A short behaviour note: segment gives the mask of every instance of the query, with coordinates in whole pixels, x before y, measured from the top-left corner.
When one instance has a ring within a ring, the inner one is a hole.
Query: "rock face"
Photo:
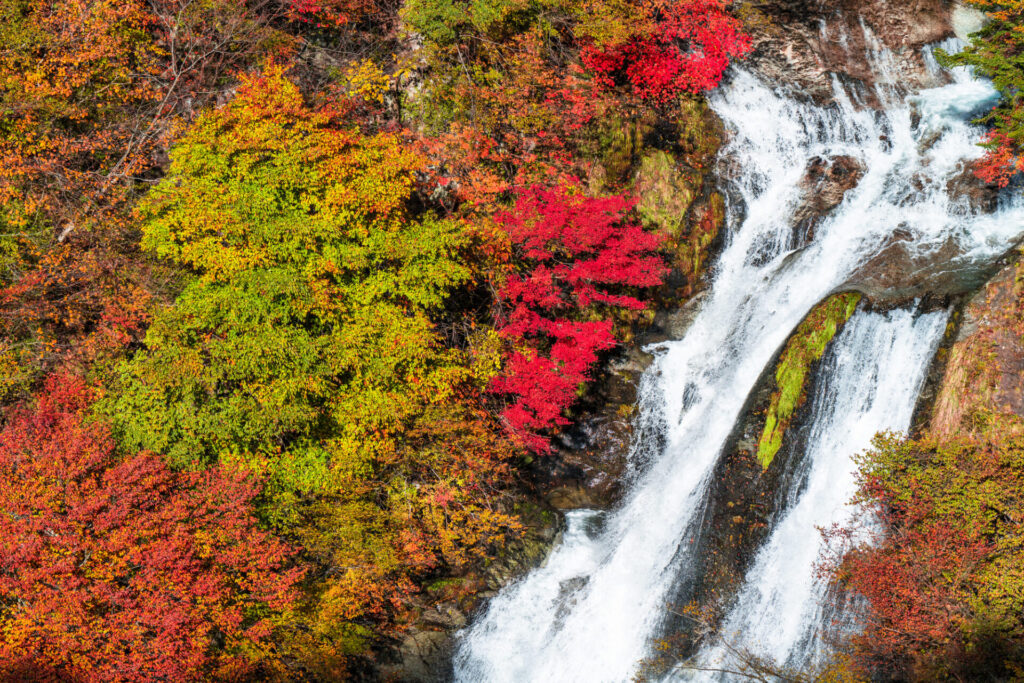
[[[924,299],[928,305],[944,305],[961,296],[977,290],[998,268],[979,269],[977,264],[962,258],[960,246],[950,239],[935,250],[925,251],[913,250],[910,235],[897,230],[875,256],[855,272],[846,287],[864,293],[875,306],[885,308],[907,305],[916,299]]]
[[[847,80],[871,86],[874,78],[868,54],[884,47],[891,51],[894,59],[909,77],[905,82],[907,86],[918,87],[932,82],[934,77],[928,72],[921,55],[921,47],[951,35],[951,4],[945,0],[908,0],[897,2],[890,0],[752,0],[742,5],[742,12],[755,40],[751,60],[759,72],[769,81],[788,85],[796,92],[823,102],[832,98],[832,73]],[[874,96],[869,90],[863,89],[865,103],[871,104]],[[877,42],[864,33],[867,27]]]
[[[800,205],[793,215],[794,247],[800,248],[810,243],[814,237],[815,230],[822,218],[841,204],[847,192],[855,187],[866,170],[862,162],[850,156],[829,157],[818,157],[810,161],[800,185],[804,194]]]
[[[948,352],[943,377],[931,414],[929,429],[937,436],[943,437],[973,431],[972,415],[979,406],[1024,416],[1024,288],[1021,282],[1022,268],[1020,264],[1010,264],[999,271],[965,306],[956,340]]]

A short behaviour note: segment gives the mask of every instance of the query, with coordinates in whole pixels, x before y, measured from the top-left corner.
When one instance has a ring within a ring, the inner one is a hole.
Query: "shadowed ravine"
[[[978,154],[979,131],[968,124],[973,112],[992,102],[993,89],[963,73],[948,75],[933,67],[934,88],[911,94],[900,89],[900,74],[883,49],[871,50],[880,109],[856,105],[859,98],[836,83],[834,103],[828,106],[808,104],[773,91],[754,74],[740,70],[711,100],[732,136],[722,153],[723,167],[737,169],[721,182],[728,200],[728,241],[716,265],[710,295],[684,338],[648,349],[658,357],[641,381],[639,423],[632,452],[633,472],[622,502],[607,514],[583,511],[570,514],[568,531],[545,565],[502,591],[462,634],[454,662],[455,680],[468,683],[539,681],[628,681],[666,622],[666,603],[692,578],[691,546],[701,533],[700,516],[712,472],[751,390],[792,331],[816,304],[833,292],[856,288],[868,290],[865,266],[897,240],[911,264],[928,263],[929,255],[944,254],[937,276],[954,272],[958,282],[1005,253],[1024,229],[1024,206],[1005,200],[996,213],[978,213],[965,197],[950,194],[951,183]],[[822,647],[815,635],[828,611],[812,572],[820,541],[815,526],[842,520],[852,489],[851,456],[864,448],[875,430],[907,428],[926,369],[945,325],[944,311],[920,315],[910,308],[886,313],[857,312],[823,361],[804,472],[793,479],[794,498],[755,560],[724,627],[730,639],[778,662],[799,666],[813,659]],[[795,232],[793,214],[801,203],[801,180],[813,159],[853,158],[865,169],[858,183],[809,235]],[[900,300],[931,294],[932,278],[900,286]],[[713,644],[700,656],[710,662],[720,655]]]

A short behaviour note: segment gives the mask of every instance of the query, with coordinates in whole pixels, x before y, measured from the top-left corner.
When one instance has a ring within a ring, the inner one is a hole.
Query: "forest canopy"
[[[538,474],[559,469],[554,455],[572,441],[579,416],[605,396],[618,347],[652,325],[658,308],[680,307],[702,291],[711,248],[721,239],[726,200],[707,175],[724,135],[704,99],[753,48],[751,3],[699,0],[0,0],[0,679],[25,681],[366,680],[391,675],[406,639],[470,609],[542,554],[557,527],[536,492]],[[965,53],[947,58],[991,76],[1004,98],[988,119],[987,155],[975,171],[986,181],[1005,186],[1023,169],[1019,1],[971,0],[993,18]],[[885,463],[909,453],[982,451],[1012,470],[1019,444],[882,442],[864,492],[888,505],[898,497]],[[968,647],[978,624],[1017,633],[1016,603],[995,595],[973,615],[915,642],[929,663],[954,641]],[[980,554],[1005,539],[984,514],[971,527],[951,528],[937,507],[886,520],[910,535],[923,524],[949,529],[935,562],[962,546]],[[844,567],[863,567],[862,593],[893,588],[872,578],[883,562],[920,549],[906,544],[852,556]],[[972,568],[993,583],[1019,579],[1011,567],[983,558]],[[798,400],[776,410],[783,432]],[[899,623],[906,615],[881,611],[879,624]]]

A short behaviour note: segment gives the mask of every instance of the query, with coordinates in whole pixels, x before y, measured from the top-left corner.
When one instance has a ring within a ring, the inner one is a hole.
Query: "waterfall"
[[[568,514],[568,532],[544,565],[500,592],[462,634],[454,660],[455,680],[466,683],[629,681],[667,619],[666,602],[692,572],[692,547],[701,532],[701,514],[712,471],[754,385],[792,331],[819,300],[845,287],[858,269],[896,239],[922,257],[957,245],[956,266],[993,260],[1024,230],[1024,206],[1005,199],[996,214],[978,214],[966,199],[949,194],[950,183],[979,152],[979,131],[967,123],[972,112],[991,103],[995,91],[963,72],[936,75],[936,87],[913,95],[902,92],[892,59],[880,46],[871,51],[880,79],[877,94],[882,110],[860,106],[857,94],[835,82],[835,103],[823,107],[800,101],[763,83],[755,74],[739,69],[710,102],[732,134],[722,154],[723,165],[735,170],[726,181],[728,241],[715,266],[710,294],[685,338],[647,349],[657,355],[640,384],[641,423],[631,456],[633,463],[628,489],[618,507],[606,513],[583,511]],[[801,181],[812,159],[851,157],[865,168],[861,179],[804,245],[794,233],[793,216],[802,201]],[[904,354],[908,344],[927,357],[934,342],[929,331],[939,318],[858,314],[842,337],[852,358]],[[899,411],[908,412],[917,392],[906,388],[908,368],[887,372],[907,357],[880,359],[876,385],[856,388],[857,381],[828,383],[835,397],[853,387],[880,397],[908,393]],[[862,434],[845,421],[835,420],[828,438],[860,449]],[[848,459],[820,466],[838,471],[851,466]],[[837,505],[847,493],[836,485]],[[807,479],[817,481],[818,462]]]
[[[852,511],[848,503],[857,489],[850,457],[868,448],[874,435],[882,431],[904,431],[909,427],[914,406],[930,361],[942,337],[947,318],[945,311],[918,316],[906,310],[887,314],[858,312],[836,338],[819,371],[826,380],[818,384],[813,401],[808,451],[796,476],[788,509],[748,571],[748,579],[735,600],[736,605],[720,629],[728,646],[719,641],[697,655],[694,666],[709,670],[736,670],[743,665],[735,653],[795,669],[812,663],[824,652],[820,627],[828,623],[831,610],[826,601],[826,584],[815,576],[815,567],[823,541],[817,529],[850,520]],[[699,678],[714,681],[718,675],[704,672]]]

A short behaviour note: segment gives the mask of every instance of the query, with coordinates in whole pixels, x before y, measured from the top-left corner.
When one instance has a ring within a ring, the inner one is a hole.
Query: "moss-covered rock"
[[[672,244],[674,269],[684,284],[679,293],[684,300],[690,299],[701,291],[708,264],[713,254],[714,248],[725,221],[725,208],[723,196],[716,192],[711,192],[704,200],[694,205],[691,209],[687,228]]]
[[[601,122],[598,133],[596,157],[603,172],[605,182],[613,187],[627,183],[637,162],[642,158],[645,150],[645,140],[654,129],[654,122],[650,114],[632,117],[622,116],[609,116]],[[601,191],[606,188],[596,188]]]
[[[722,144],[724,132],[720,121],[704,99],[682,98],[679,103],[676,121],[678,133],[676,144],[679,150],[681,161],[696,170],[703,171],[710,166]]]
[[[701,186],[703,178],[699,172],[682,170],[675,158],[667,152],[660,150],[651,150],[642,159],[633,185],[638,198],[637,210],[644,225],[670,236],[677,236],[684,223],[686,215]]]
[[[818,305],[800,325],[787,343],[776,367],[775,378],[776,388],[772,395],[763,430],[757,447],[757,459],[763,468],[767,469],[782,445],[783,439],[795,412],[806,400],[807,384],[812,368],[822,357],[827,347],[838,331],[852,315],[862,295],[856,293],[845,293],[832,296]]]

